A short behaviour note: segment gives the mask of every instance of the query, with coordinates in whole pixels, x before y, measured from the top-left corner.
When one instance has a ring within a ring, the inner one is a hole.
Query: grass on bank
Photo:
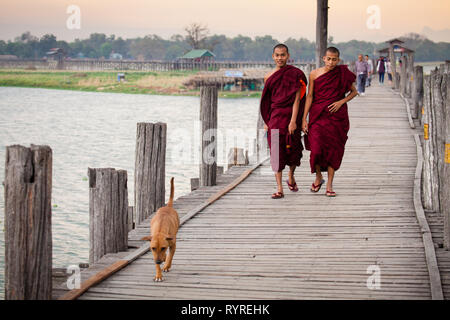
[[[199,90],[191,90],[185,87],[183,83],[189,76],[194,75],[197,71],[170,71],[162,72],[120,71],[74,71],[34,70],[13,69],[9,70],[5,69],[0,71],[0,86],[8,86],[59,89],[100,92],[171,95],[183,95],[192,96],[199,95]],[[258,98],[261,96],[261,92],[240,92],[220,91],[218,97],[231,98],[251,97]],[[117,73],[124,73],[126,82],[117,82]]]

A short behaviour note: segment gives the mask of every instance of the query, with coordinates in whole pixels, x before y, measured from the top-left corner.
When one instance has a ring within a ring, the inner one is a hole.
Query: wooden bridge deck
[[[338,195],[335,199],[324,197],[325,187],[317,195],[308,191],[313,180],[309,167],[309,152],[305,152],[301,167],[297,169],[296,176],[300,191],[293,194],[285,187],[285,199],[273,200],[269,197],[275,189],[275,181],[268,160],[238,186],[184,224],[177,235],[177,248],[171,273],[165,274],[165,282],[153,283],[154,266],[150,251],[83,294],[80,299],[431,299],[430,281],[423,242],[413,203],[414,174],[417,162],[416,147],[408,121],[403,100],[388,88],[375,85],[368,90],[366,97],[356,97],[349,105],[351,128],[342,167],[336,174],[334,187]],[[380,289],[371,290],[367,288],[368,266],[377,265],[380,271]],[[129,236],[132,243],[149,230],[141,228]],[[235,175],[246,168],[233,168]]]

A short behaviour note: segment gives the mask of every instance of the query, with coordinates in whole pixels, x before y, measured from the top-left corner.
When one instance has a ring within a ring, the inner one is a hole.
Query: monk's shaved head
[[[276,45],[273,49],[273,54],[275,51],[275,49],[280,48],[285,48],[287,53],[289,53],[289,49],[288,48],[285,44],[280,43]]]
[[[335,47],[328,47],[326,51],[327,52],[334,53],[332,54],[337,54],[339,58],[340,54],[340,51]]]

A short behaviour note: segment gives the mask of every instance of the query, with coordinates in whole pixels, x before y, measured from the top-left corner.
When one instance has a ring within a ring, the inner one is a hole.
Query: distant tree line
[[[167,40],[157,35],[151,35],[130,39],[123,39],[114,35],[109,36],[99,33],[92,33],[88,39],[76,39],[72,42],[60,41],[52,34],[47,34],[39,38],[27,32],[7,42],[0,40],[0,55],[15,55],[21,58],[42,59],[51,48],[63,48],[69,58],[109,58],[112,53],[120,54],[125,59],[154,60],[173,60],[181,56],[193,48],[203,48],[211,50],[216,56],[216,60],[249,61],[263,61],[270,60],[273,46],[279,42],[270,35],[260,36],[253,38],[241,35],[230,37],[223,35],[208,35],[208,30],[201,26],[193,24],[185,29],[187,35],[174,35]],[[399,38],[404,41],[406,46],[416,51],[416,61],[441,61],[450,59],[450,43],[446,42],[436,43],[418,34],[409,34]],[[330,37],[328,43],[339,48],[341,52],[341,57],[345,60],[354,60],[359,53],[378,56],[378,50],[387,46],[387,44],[354,40],[337,43]],[[304,38],[296,39],[290,38],[284,42],[289,48],[292,59],[304,61],[313,61],[315,56],[315,43]]]

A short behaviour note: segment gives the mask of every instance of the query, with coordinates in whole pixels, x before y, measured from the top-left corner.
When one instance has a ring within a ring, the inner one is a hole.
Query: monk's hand
[[[302,123],[302,130],[306,135],[308,132],[308,124],[306,120],[303,120]]]
[[[291,121],[289,124],[288,129],[289,134],[294,134],[294,133],[297,128],[297,127],[296,123]]]
[[[328,107],[329,111],[332,113],[334,113],[338,111],[343,104],[341,101],[338,101],[334,103],[329,106]]]
[[[264,126],[264,131],[268,132],[266,131],[268,131],[268,127],[265,123]]]

